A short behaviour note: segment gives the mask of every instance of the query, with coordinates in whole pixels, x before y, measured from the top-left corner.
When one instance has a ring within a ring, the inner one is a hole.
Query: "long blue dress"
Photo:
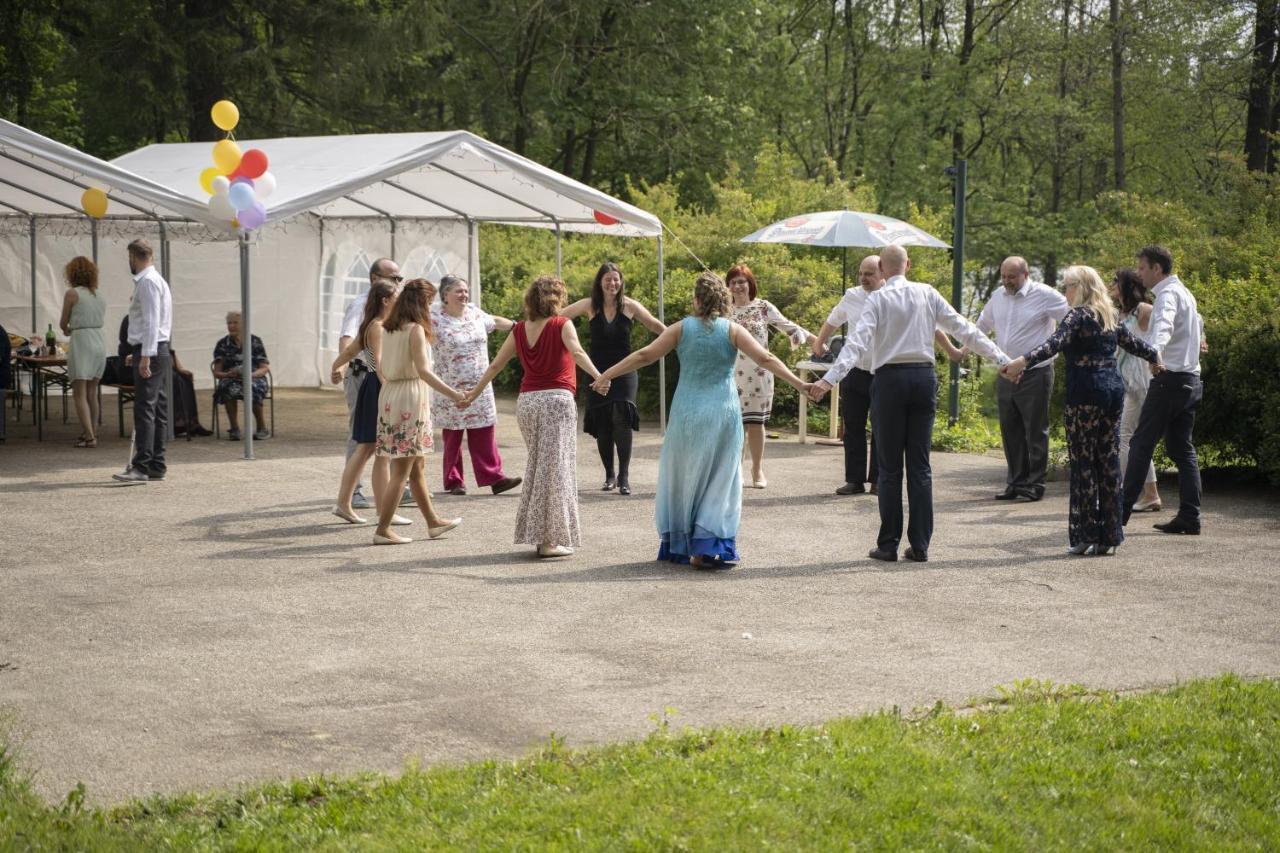
[[[730,321],[720,317],[709,323],[690,316],[682,321],[681,339],[677,349],[681,369],[661,453],[657,487],[656,520],[661,543],[658,559],[687,564],[692,554],[735,563],[739,559],[735,542],[740,516],[742,488],[740,468],[744,431],[733,374],[737,352],[729,338]]]

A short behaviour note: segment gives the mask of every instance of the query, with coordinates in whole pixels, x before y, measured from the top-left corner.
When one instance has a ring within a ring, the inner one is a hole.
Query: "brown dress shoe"
[[[518,477],[505,477],[491,486],[492,493],[495,495],[508,491],[518,486],[522,483],[522,478]]]

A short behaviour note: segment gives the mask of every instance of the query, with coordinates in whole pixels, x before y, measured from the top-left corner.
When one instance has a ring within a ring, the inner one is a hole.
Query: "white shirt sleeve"
[[[992,305],[994,299],[994,295],[984,306],[979,316],[977,323],[977,327],[983,332],[990,335],[995,329],[994,322],[994,313]]]
[[[845,297],[842,296],[841,300],[831,309],[826,320],[826,324],[834,328],[838,328],[848,322],[844,308],[845,301]]]
[[[953,309],[937,291],[929,288],[929,298],[934,304],[936,311],[936,326],[968,345],[974,352],[1002,366],[1012,360],[998,347],[976,326]]]
[[[345,311],[340,331],[340,337],[354,338],[358,334],[366,298],[358,297],[350,303]]]
[[[808,332],[788,319],[770,302],[766,300],[762,300],[766,310],[766,321],[777,330],[787,335],[794,346],[804,345],[810,337]]]
[[[873,338],[877,322],[874,293],[867,301],[853,331],[846,341],[833,365],[823,376],[823,381],[834,387],[855,367],[860,356],[868,349]]]
[[[1070,307],[1065,297],[1055,289],[1051,288],[1046,285],[1045,290],[1046,301],[1047,303],[1046,313],[1053,321],[1055,325],[1060,323],[1070,309]]]
[[[1177,310],[1176,300],[1172,288],[1165,288],[1155,297],[1150,324],[1150,340],[1153,347],[1158,353],[1162,354],[1172,335],[1174,322]]]
[[[141,328],[136,333],[140,340],[141,356],[152,357],[157,356],[162,307],[162,296],[156,281],[147,275],[139,283],[139,302],[142,319]]]

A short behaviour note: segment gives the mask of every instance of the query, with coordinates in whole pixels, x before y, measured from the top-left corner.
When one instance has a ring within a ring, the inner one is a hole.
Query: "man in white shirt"
[[[360,385],[371,368],[358,357],[350,362],[343,379],[344,392],[349,414],[348,440],[345,455],[348,460],[356,449],[356,442],[352,439],[355,407]],[[353,300],[344,314],[337,351],[342,351],[359,332],[368,293],[367,289]],[[398,265],[390,258],[379,258],[370,266],[370,282],[385,279],[399,283],[403,280]],[[368,508],[372,505],[363,492],[363,471],[356,483],[352,501],[352,508]]]
[[[1173,272],[1173,258],[1168,249],[1161,246],[1146,246],[1138,252],[1138,273],[1144,284],[1154,295],[1148,340],[1160,355],[1164,370],[1153,377],[1130,446],[1128,462],[1123,480],[1124,520],[1126,524],[1142,489],[1147,468],[1151,461],[1156,443],[1163,437],[1167,454],[1177,467],[1180,493],[1179,511],[1171,521],[1153,526],[1164,533],[1198,535],[1201,530],[1201,482],[1193,439],[1195,413],[1202,396],[1199,359],[1204,328],[1195,298]]]
[[[1000,375],[996,380],[996,393],[1003,448],[1007,465],[1006,489],[995,496],[997,500],[1025,499],[1038,502],[1043,496],[1048,463],[1049,439],[1049,404],[1054,382],[1053,358],[1025,372],[1017,384]],[[1001,286],[993,293],[978,318],[977,325],[986,334],[994,333],[1001,348],[1015,358],[1029,352],[1044,343],[1070,308],[1066,300],[1056,289],[1031,280],[1025,258],[1012,256],[1005,259],[1000,268]]]
[[[115,480],[128,484],[136,484],[165,479],[167,469],[165,460],[168,408],[164,379],[172,368],[169,343],[172,323],[172,305],[169,285],[154,267],[152,246],[144,239],[136,239],[127,246],[130,268],[135,284],[128,312],[128,343],[132,349],[133,384],[134,452],[129,468],[125,472],[113,475]]]
[[[925,562],[934,524],[929,453],[936,410],[938,382],[933,345],[937,328],[959,339],[981,355],[1003,366],[1010,358],[990,341],[979,329],[955,311],[934,288],[905,279],[910,266],[905,248],[889,245],[880,254],[880,269],[885,284],[868,298],[856,328],[829,372],[813,386],[811,397],[816,403],[853,368],[859,357],[869,352],[875,379],[872,388],[872,417],[875,424],[879,473],[878,499],[881,522],[876,548],[868,555],[875,560],[895,561],[903,530],[902,479],[905,458],[910,519],[907,531],[910,546],[904,553],[905,558]]]
[[[870,356],[864,352],[840,384],[841,417],[844,421],[843,447],[844,451],[844,484],[835,490],[838,495],[862,494],[870,482],[872,493],[876,492],[878,473],[874,432],[871,437],[870,450],[868,455],[867,428],[871,405],[871,391],[873,375],[870,371]],[[826,343],[834,332],[847,323],[851,330],[859,319],[868,296],[883,285],[879,269],[879,256],[872,254],[863,259],[858,268],[859,286],[847,289],[841,299],[833,308],[820,330],[814,349],[819,354],[825,352]]]

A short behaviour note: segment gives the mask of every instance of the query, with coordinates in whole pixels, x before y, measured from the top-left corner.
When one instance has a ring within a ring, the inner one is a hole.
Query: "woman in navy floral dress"
[[[1117,346],[1153,364],[1153,371],[1162,370],[1157,352],[1118,321],[1102,279],[1093,268],[1073,265],[1064,272],[1065,296],[1072,307],[1045,343],[1003,367],[1001,373],[1016,383],[1026,368],[1063,352],[1067,368],[1064,415],[1070,463],[1069,554],[1110,555],[1123,540],[1119,430],[1125,391],[1116,363]]]

